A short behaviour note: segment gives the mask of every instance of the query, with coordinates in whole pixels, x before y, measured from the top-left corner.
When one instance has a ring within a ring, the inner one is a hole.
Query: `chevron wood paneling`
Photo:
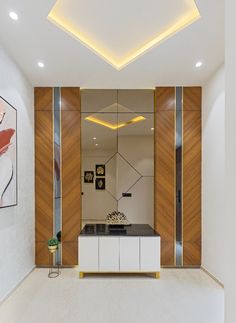
[[[160,233],[162,244],[161,242],[162,265],[167,266],[173,266],[175,261],[175,252],[174,248],[175,244],[175,111],[156,111],[155,116],[155,229]]]
[[[74,266],[78,264],[78,240],[77,240],[73,242],[63,242],[62,255],[62,262],[64,266]]]
[[[53,100],[53,91],[52,87],[36,87],[34,90],[34,102],[35,110],[41,110],[50,111],[52,110]]]
[[[81,227],[81,166],[80,143],[80,111],[62,111],[62,162],[62,240],[63,244],[62,249],[63,259],[63,263],[69,264],[67,259],[73,259],[68,255],[66,254],[69,249],[68,244],[64,249],[64,242],[73,242],[77,240]],[[78,260],[74,258],[71,264],[72,265]],[[77,256],[77,252],[71,251],[73,255]],[[75,247],[72,243],[73,248],[77,248],[77,242]]]
[[[196,110],[197,111],[201,111],[201,107],[202,95],[201,87],[184,87],[183,90],[183,110],[188,111],[186,110],[192,111]]]
[[[53,128],[52,111],[36,111],[35,114],[35,238],[36,242],[35,259],[36,265],[48,265],[48,259],[47,240],[52,237],[53,233]]]
[[[174,255],[175,249],[175,244],[173,241],[169,241],[161,240],[161,265],[164,266],[174,266],[175,264],[175,259]]]
[[[199,267],[201,264],[201,241],[199,240],[200,241],[190,242],[185,242],[184,245],[184,266],[191,267]]]
[[[35,114],[35,199],[36,207],[35,230],[36,235],[35,237],[37,242],[41,241],[47,241],[53,234],[53,145],[52,112],[46,111],[36,111]]]
[[[35,262],[37,266],[48,266],[49,264],[49,254],[46,240],[45,242],[36,242],[35,249]]]
[[[155,105],[156,111],[163,110],[175,110],[175,88],[173,87],[157,87],[155,91]]]
[[[80,111],[80,89],[77,87],[62,87],[61,90],[61,110],[75,110]]]
[[[184,111],[183,114],[183,261],[184,265],[201,265],[201,111]]]

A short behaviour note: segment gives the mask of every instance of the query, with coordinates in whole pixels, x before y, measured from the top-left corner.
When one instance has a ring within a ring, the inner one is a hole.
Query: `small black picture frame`
[[[105,176],[105,165],[103,164],[96,164],[96,176],[99,177]]]
[[[105,182],[105,178],[96,178],[95,186],[96,190],[105,190],[105,184],[106,186]]]
[[[94,171],[84,171],[84,183],[94,183]]]

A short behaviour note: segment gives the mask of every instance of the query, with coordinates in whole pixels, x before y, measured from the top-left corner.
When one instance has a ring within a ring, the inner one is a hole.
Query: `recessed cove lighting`
[[[200,61],[198,61],[195,65],[196,69],[197,68],[201,67],[203,63]]]
[[[37,65],[41,68],[43,68],[45,66],[43,62],[38,62]]]
[[[17,19],[18,21],[18,16],[15,12],[11,11],[10,13],[9,11],[9,16],[11,19],[16,21]]]

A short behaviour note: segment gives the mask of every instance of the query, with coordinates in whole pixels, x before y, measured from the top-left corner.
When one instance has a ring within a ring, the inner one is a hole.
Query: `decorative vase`
[[[53,253],[57,250],[58,246],[59,245],[55,245],[51,246],[48,246],[49,251],[52,253]]]

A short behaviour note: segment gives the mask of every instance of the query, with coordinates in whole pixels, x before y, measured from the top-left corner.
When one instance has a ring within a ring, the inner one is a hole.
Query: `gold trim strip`
[[[203,271],[210,277],[219,285],[223,288],[224,288],[224,284],[212,274],[205,268],[202,266],[199,268]]]

